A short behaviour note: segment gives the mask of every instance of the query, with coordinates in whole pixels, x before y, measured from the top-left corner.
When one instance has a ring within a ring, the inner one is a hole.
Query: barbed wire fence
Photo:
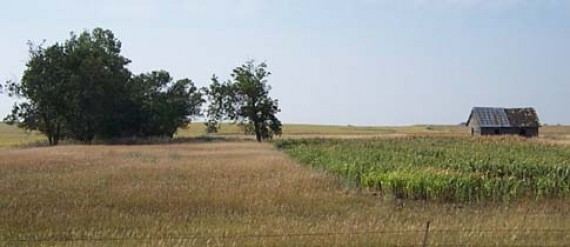
[[[570,229],[554,228],[534,228],[500,229],[502,228],[485,229],[432,228],[429,221],[422,228],[414,229],[353,232],[303,232],[255,234],[233,234],[229,233],[219,234],[189,234],[173,236],[109,237],[74,237],[67,234],[57,234],[49,237],[39,238],[14,238],[0,239],[0,246],[17,246],[21,244],[39,245],[43,243],[64,243],[78,246],[84,243],[95,243],[107,245],[107,243],[116,242],[139,245],[145,243],[153,245],[152,243],[192,243],[197,246],[207,245],[212,246],[228,246],[222,243],[231,243],[235,244],[258,242],[262,244],[266,241],[271,239],[273,245],[280,242],[284,245],[291,243],[311,243],[317,246],[361,246],[361,242],[367,245],[377,246],[416,247],[439,246],[445,247],[460,246],[478,246],[557,247],[570,246]],[[446,238],[442,239],[441,236],[457,236],[466,234],[479,237],[472,241],[454,242]],[[485,237],[492,234],[503,236],[517,236],[525,241],[521,241],[501,239],[492,241],[484,241]],[[550,243],[539,237],[548,235],[557,243]],[[390,236],[389,240],[385,240],[386,236]],[[328,239],[328,241],[321,241],[321,239]],[[536,241],[528,241],[529,238]]]

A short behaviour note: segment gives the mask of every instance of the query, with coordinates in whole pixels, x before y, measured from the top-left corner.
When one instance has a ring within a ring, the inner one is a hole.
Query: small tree
[[[231,75],[232,80],[222,83],[219,82],[215,74],[212,79],[212,83],[205,91],[209,101],[208,113],[209,123],[218,123],[226,120],[230,120],[240,125],[246,134],[255,134],[256,140],[260,142],[265,139],[269,139],[276,135],[280,135],[282,125],[276,115],[280,110],[278,106],[278,100],[273,99],[268,95],[271,88],[267,83],[267,79],[271,73],[267,71],[267,65],[264,63],[257,65],[253,61],[249,61],[241,66],[234,69]]]
[[[13,106],[12,113],[3,120],[9,124],[17,124],[20,128],[24,128],[30,130],[36,130],[46,135],[50,145],[57,145],[60,140],[65,136],[65,114],[69,92],[67,73],[65,69],[66,58],[64,47],[59,44],[55,44],[47,48],[41,46],[36,46],[29,41],[29,46],[30,60],[26,63],[27,68],[24,72],[21,82],[8,81],[5,86],[9,96],[28,100]]]

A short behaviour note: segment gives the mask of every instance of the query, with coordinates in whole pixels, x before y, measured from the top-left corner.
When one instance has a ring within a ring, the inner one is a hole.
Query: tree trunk
[[[59,140],[61,139],[61,124],[58,124],[57,127],[55,135],[53,138],[53,144],[54,146],[59,144]]]
[[[87,138],[86,140],[86,144],[91,145],[92,145],[94,139],[94,135],[90,134]]]
[[[45,136],[46,135],[48,139],[49,146],[54,146],[54,129],[52,125],[51,124],[49,116],[46,114],[42,114],[42,118],[46,126]]]
[[[256,123],[255,121],[254,126],[255,131],[256,139],[258,142],[262,142],[262,136],[260,124],[257,121]]]

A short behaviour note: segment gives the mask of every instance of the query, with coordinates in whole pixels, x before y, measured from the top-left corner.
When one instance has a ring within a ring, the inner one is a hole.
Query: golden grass
[[[468,133],[467,128],[463,126],[425,125],[421,125],[398,127],[385,127],[363,126],[345,126],[323,125],[295,124],[284,124],[282,138],[315,137],[319,137],[323,136],[332,137],[355,137],[378,136],[390,135],[413,134],[464,134]],[[177,136],[186,137],[191,137],[203,135],[205,129],[203,123],[191,123],[188,127],[179,131]],[[236,125],[228,124],[223,124],[219,131],[218,135],[243,135],[243,132]]]
[[[390,137],[408,135],[443,135],[466,136],[470,135],[469,130],[466,126],[452,125],[424,125],[402,126],[345,126],[323,125],[295,124],[285,124],[283,127],[283,135],[275,138],[317,138],[321,137],[332,138],[367,138]],[[570,126],[562,126],[548,125],[540,128],[540,137],[539,139],[556,143],[570,144]],[[186,128],[178,130],[177,137],[197,137],[205,134],[204,123],[192,123]],[[233,136],[250,138],[252,136],[244,136],[243,132],[236,126],[231,124],[223,124],[218,134],[220,136]]]
[[[468,136],[469,132],[467,127],[456,125],[420,125],[395,127],[351,126],[318,125],[300,124],[285,124],[283,127],[283,135],[276,137],[276,139],[291,138],[318,138],[322,137],[331,138],[367,138],[390,137],[408,135],[445,135]],[[35,142],[45,142],[46,138],[38,133],[21,130],[14,126],[11,126],[0,123],[0,148],[12,146],[20,146]],[[545,126],[540,129],[541,137],[538,139],[550,142],[564,144],[570,144],[570,126],[550,126]],[[190,124],[187,128],[182,128],[176,133],[176,137],[181,138],[188,138],[199,137],[205,135],[205,128],[204,124],[200,122]],[[223,124],[219,131],[215,136],[229,137],[243,139],[253,139],[253,136],[244,135],[241,129],[235,125],[231,124]]]
[[[274,137],[275,139],[300,138],[339,138],[343,139],[364,138],[393,137],[413,134],[414,135],[428,135],[432,134],[439,135],[467,135],[467,128],[463,126],[441,125],[420,125],[399,127],[351,126],[320,125],[300,124],[285,124],[283,127],[283,135]],[[201,136],[205,134],[204,123],[192,123],[186,128],[181,128],[175,136],[180,138],[195,137]],[[226,136],[247,139],[253,139],[253,136],[244,135],[242,131],[238,126],[231,124],[223,124],[215,136]]]
[[[35,132],[26,131],[18,128],[16,126],[12,126],[0,123],[0,147],[6,147],[18,145],[22,145],[43,140],[45,138]]]
[[[481,245],[570,245],[570,215],[568,199],[497,206],[489,205],[467,206],[386,200],[368,193],[348,189],[340,180],[321,172],[310,170],[295,163],[269,145],[250,142],[149,146],[63,146],[50,148],[0,149],[0,246],[374,246],[421,245],[423,225],[431,220],[430,247],[438,244]],[[8,240],[46,240],[41,242]],[[352,234],[326,234],[322,233],[356,233]]]

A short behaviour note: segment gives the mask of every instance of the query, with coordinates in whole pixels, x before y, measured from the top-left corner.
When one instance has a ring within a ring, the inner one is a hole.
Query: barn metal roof
[[[474,114],[479,126],[484,127],[539,127],[540,125],[538,117],[535,110],[532,108],[512,108],[508,109],[506,108],[484,107],[474,107],[469,117],[467,124],[468,125]]]

